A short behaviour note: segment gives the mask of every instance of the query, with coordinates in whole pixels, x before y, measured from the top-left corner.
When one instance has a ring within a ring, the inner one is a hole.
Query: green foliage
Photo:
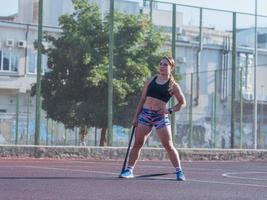
[[[45,35],[47,41],[53,44],[53,48],[49,48],[43,52],[48,55],[48,66],[50,71],[45,74],[42,80],[43,109],[47,111],[49,117],[57,121],[64,123],[66,127],[73,128],[71,127],[85,125],[99,127],[107,127],[108,62],[108,39],[109,31],[108,15],[102,20],[98,7],[95,5],[88,4],[86,0],[73,0],[75,10],[73,14],[61,16],[59,20],[62,32],[59,36]],[[153,26],[148,18],[142,15],[137,16],[115,13],[114,18],[114,66],[113,71],[114,75],[113,84],[114,96],[113,101],[114,123],[123,126],[130,126],[134,111],[135,111],[145,80],[158,71],[158,63],[163,53],[159,50],[165,40],[160,33],[154,30]]]

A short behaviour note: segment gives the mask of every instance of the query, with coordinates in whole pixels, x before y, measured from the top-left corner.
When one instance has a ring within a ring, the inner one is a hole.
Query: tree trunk
[[[100,146],[106,146],[107,144],[106,134],[107,132],[107,128],[105,127],[106,128],[102,128],[101,131]]]
[[[82,125],[80,128],[80,134],[79,132],[80,136],[80,146],[86,146],[85,138],[87,134],[87,126],[86,125]]]

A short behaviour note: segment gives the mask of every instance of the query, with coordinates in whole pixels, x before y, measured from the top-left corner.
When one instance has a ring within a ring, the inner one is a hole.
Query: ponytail
[[[168,91],[170,94],[171,95],[173,95],[174,91],[173,93],[173,87],[175,84],[176,83],[174,78],[172,74],[170,74],[169,82],[169,86]]]
[[[169,80],[169,85],[168,92],[171,94],[169,95],[173,95],[173,87],[176,83],[174,78],[171,72]],[[162,59],[166,59],[169,63],[170,64],[172,69],[176,68],[175,67],[175,62],[173,58],[171,57],[164,56]]]

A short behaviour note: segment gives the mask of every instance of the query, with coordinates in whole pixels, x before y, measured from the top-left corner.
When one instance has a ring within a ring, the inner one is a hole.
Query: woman
[[[184,181],[185,177],[183,172],[181,168],[180,161],[178,153],[173,144],[170,123],[168,116],[168,114],[179,111],[186,105],[186,101],[184,96],[179,86],[175,81],[172,75],[172,71],[173,71],[175,67],[175,63],[173,57],[163,57],[160,62],[160,66],[159,75],[153,77],[146,82],[143,90],[141,98],[139,103],[133,120],[133,124],[136,128],[135,141],[130,153],[129,158],[128,166],[126,170],[122,173],[120,175],[121,178],[134,178],[133,171],[135,166],[143,145],[150,134],[153,126],[155,126],[158,136],[163,146],[167,151],[171,161],[176,170],[176,180],[180,181]],[[173,107],[167,109],[166,106],[168,102],[173,95],[178,103]]]

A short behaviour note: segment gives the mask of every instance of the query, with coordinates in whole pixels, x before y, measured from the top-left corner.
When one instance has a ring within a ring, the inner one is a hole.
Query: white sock
[[[127,169],[131,171],[133,171],[134,167],[129,165],[128,165]]]
[[[183,170],[179,167],[176,167],[176,172],[181,171]]]

